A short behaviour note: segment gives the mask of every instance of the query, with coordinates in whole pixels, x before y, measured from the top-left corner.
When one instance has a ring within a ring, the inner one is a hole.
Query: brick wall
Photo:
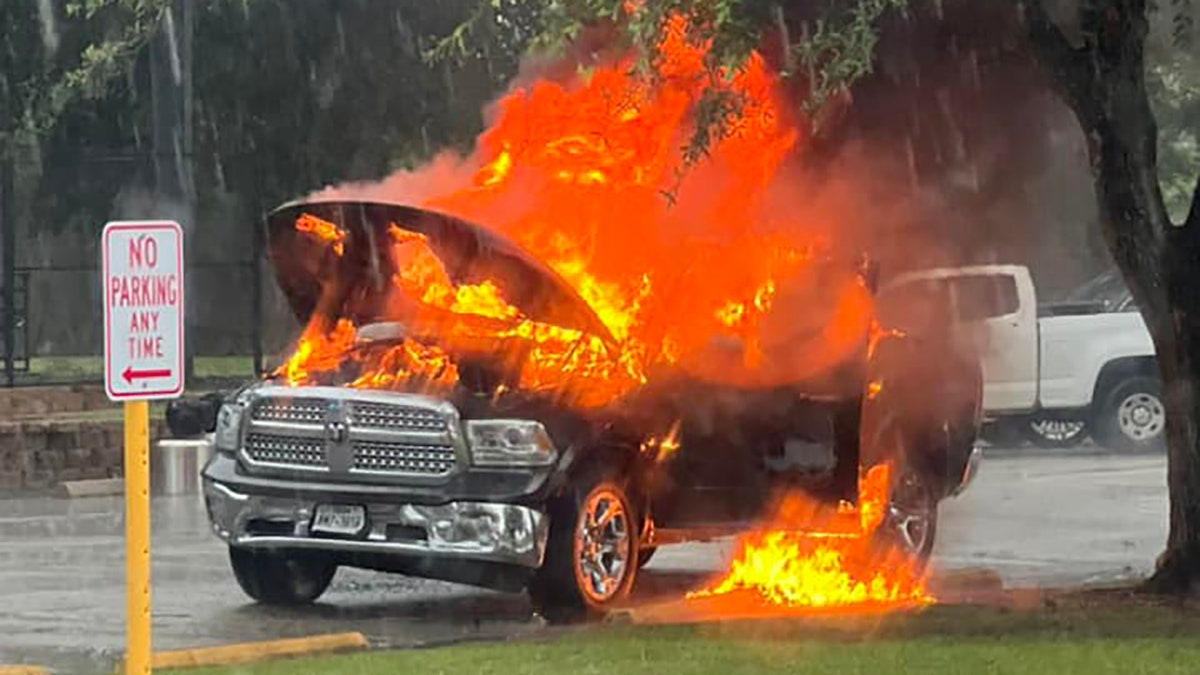
[[[0,389],[0,422],[28,417],[81,412],[86,411],[90,412],[107,409],[116,409],[118,405],[108,400],[103,387],[92,385],[77,385],[73,386],[38,387],[20,387],[9,389]]]
[[[0,492],[48,489],[63,481],[117,477],[123,474],[123,428],[120,422],[30,420],[0,422]],[[168,435],[162,420],[151,420],[151,442]]]

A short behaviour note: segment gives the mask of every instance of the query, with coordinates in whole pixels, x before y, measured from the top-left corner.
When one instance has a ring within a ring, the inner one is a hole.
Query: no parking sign
[[[113,222],[104,227],[103,244],[105,343],[105,379],[107,395],[114,400],[174,398],[181,393],[184,385],[184,333],[183,236],[180,226],[174,222]]]

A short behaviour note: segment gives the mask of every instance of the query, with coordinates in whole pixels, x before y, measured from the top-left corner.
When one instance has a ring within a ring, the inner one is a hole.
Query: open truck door
[[[934,269],[901,275],[883,288],[878,301],[882,321],[905,330],[920,331],[949,323],[956,339],[965,343],[979,357],[984,379],[983,408],[989,413],[1031,411],[1036,407],[1038,394],[1038,332],[1036,295],[1028,271],[1023,267],[1010,265]]]

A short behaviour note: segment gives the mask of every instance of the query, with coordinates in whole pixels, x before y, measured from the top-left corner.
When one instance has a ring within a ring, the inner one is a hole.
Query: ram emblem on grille
[[[337,399],[329,403],[325,413],[324,428],[326,443],[326,456],[330,470],[337,473],[346,473],[351,467],[353,462],[352,449],[349,443],[350,427],[350,418],[346,403]]]

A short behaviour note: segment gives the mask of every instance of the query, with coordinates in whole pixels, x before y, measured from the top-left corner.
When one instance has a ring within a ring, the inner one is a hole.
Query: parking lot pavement
[[[943,504],[934,568],[988,567],[998,572],[1008,585],[1063,585],[1110,582],[1148,574],[1166,535],[1165,457],[1158,455],[1116,455],[1083,451],[1027,452],[992,450],[975,484],[964,495]],[[526,634],[540,629],[524,596],[490,593],[456,585],[353,570],[342,570],[319,606],[276,611],[249,604],[232,579],[223,546],[211,535],[198,497],[155,498],[153,506],[153,595],[155,648],[169,649],[351,630],[363,631],[374,644],[402,646]],[[0,500],[0,663],[38,662],[65,672],[92,672],[109,668],[124,645],[123,528],[121,498],[57,499]],[[663,548],[645,572],[648,589],[661,580],[720,570],[733,547],[730,541]]]
[[[995,449],[987,452],[978,478],[965,493],[942,504],[932,567],[944,570],[985,567],[998,573],[1007,586],[1066,586],[1113,583],[1149,575],[1167,534],[1166,458],[1161,454],[1118,454],[1090,447],[1056,451]],[[734,549],[733,542],[725,542],[683,545],[659,551],[650,569],[680,571],[718,570]]]

